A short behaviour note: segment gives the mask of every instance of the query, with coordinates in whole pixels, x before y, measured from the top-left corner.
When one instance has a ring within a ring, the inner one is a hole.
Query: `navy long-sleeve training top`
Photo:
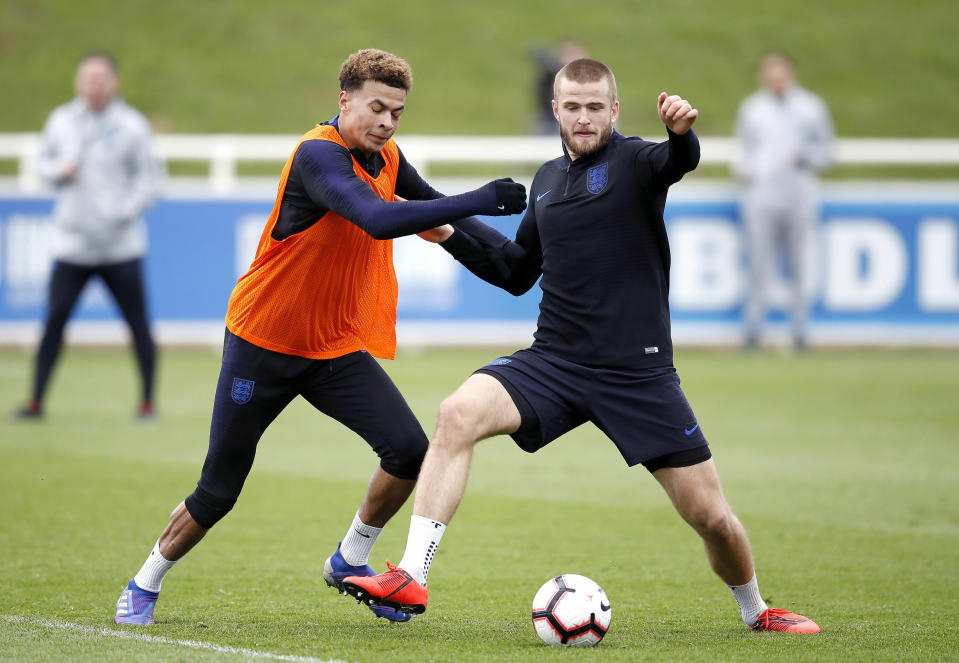
[[[698,138],[690,131],[683,135],[670,134],[666,142],[655,143],[614,133],[606,146],[596,154],[571,161],[567,155],[545,163],[535,175],[530,191],[529,205],[514,242],[504,241],[490,251],[496,240],[477,240],[468,232],[456,232],[443,243],[444,248],[479,277],[518,296],[531,288],[540,277],[543,294],[533,347],[583,365],[613,368],[640,368],[672,365],[672,344],[668,301],[670,253],[663,215],[668,187],[697,166],[700,152]]]

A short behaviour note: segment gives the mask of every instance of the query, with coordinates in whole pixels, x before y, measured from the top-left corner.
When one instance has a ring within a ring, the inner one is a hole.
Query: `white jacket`
[[[163,175],[163,167],[155,155],[150,126],[143,115],[119,99],[113,99],[102,112],[92,112],[83,99],[78,98],[52,111],[44,127],[38,169],[40,177],[55,185],[57,196],[54,212],[54,256],[67,262],[84,265],[110,264],[140,257],[146,252],[147,237],[142,213],[155,200]],[[57,180],[63,163],[77,164],[76,178],[64,181]]]
[[[747,187],[782,193],[804,188],[814,180],[816,172],[832,165],[834,131],[827,107],[818,96],[797,85],[791,85],[781,98],[763,89],[749,96],[741,105],[737,115],[735,132],[742,148],[739,157],[732,165],[733,171],[744,180]]]

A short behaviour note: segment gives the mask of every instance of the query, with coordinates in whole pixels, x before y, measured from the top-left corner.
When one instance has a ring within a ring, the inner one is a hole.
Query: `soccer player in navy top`
[[[746,625],[753,629],[808,633],[820,631],[810,619],[766,605],[759,592],[746,531],[725,501],[707,440],[682,391],[673,362],[668,303],[670,255],[663,214],[668,187],[699,164],[699,143],[691,128],[699,112],[680,96],[659,94],[658,111],[669,138],[660,144],[623,136],[612,129],[619,110],[613,73],[599,61],[581,58],[568,64],[555,77],[553,109],[564,145],[564,156],[542,165],[532,183],[528,209],[515,238],[493,249],[462,229],[447,227],[443,246],[478,276],[517,295],[529,290],[540,277],[543,294],[533,345],[479,369],[441,405],[437,427],[419,475],[406,551],[398,566],[379,576],[345,578],[344,589],[365,602],[417,613],[427,609],[427,573],[441,538],[464,493],[473,449],[478,440],[509,433],[520,447],[532,453],[588,420],[614,441],[628,465],[642,464],[661,483],[678,512],[702,537],[711,567],[731,589]]]

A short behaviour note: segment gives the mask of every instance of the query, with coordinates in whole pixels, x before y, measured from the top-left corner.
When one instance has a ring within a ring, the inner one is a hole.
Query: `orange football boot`
[[[770,608],[763,612],[750,628],[754,630],[765,631],[774,631],[805,634],[820,633],[820,627],[813,621],[803,616],[781,609]]]
[[[343,590],[369,606],[377,605],[389,607],[401,612],[420,614],[426,610],[429,589],[415,580],[405,571],[387,561],[388,572],[368,577],[350,576],[342,580]]]

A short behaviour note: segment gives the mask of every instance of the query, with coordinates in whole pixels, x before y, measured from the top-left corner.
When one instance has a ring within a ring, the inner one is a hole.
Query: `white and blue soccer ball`
[[[611,607],[606,593],[596,582],[584,576],[575,574],[564,574],[548,580],[537,592],[532,603],[532,621],[537,634],[546,644],[556,646],[592,646],[600,642],[608,630],[611,619]]]

